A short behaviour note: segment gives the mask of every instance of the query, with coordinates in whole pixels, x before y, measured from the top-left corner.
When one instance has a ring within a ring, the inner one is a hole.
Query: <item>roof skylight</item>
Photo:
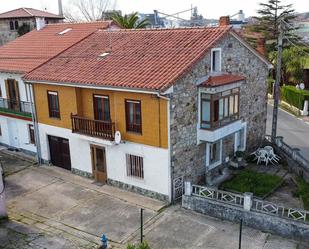
[[[68,28],[58,33],[58,35],[63,35],[72,30],[72,28]]]
[[[110,54],[109,52],[105,52],[101,54],[100,53],[99,57],[104,57]]]

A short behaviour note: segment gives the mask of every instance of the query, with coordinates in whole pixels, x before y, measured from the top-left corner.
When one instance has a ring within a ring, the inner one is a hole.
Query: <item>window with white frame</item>
[[[245,149],[245,145],[244,141],[245,137],[245,131],[246,130],[242,129],[241,130],[237,132],[236,142],[237,148],[235,149],[239,150],[243,150]]]
[[[220,140],[211,144],[210,143],[209,160],[210,165],[214,164],[220,161],[221,149],[221,142]]]
[[[211,50],[211,71],[214,72],[221,72],[221,50],[220,48],[216,48]]]
[[[138,156],[129,154],[126,154],[126,160],[127,172],[127,176],[130,176],[142,179],[144,178],[144,170],[143,157]]]

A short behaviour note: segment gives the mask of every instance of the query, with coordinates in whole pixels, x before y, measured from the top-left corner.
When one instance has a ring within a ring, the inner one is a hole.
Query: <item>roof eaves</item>
[[[27,79],[24,77],[22,77],[23,80],[28,83],[37,84],[60,85],[59,86],[79,87],[84,88],[89,88],[109,90],[119,91],[136,92],[151,94],[160,94],[159,90],[154,89],[142,88],[123,87],[117,86],[107,86],[109,85],[104,86],[91,83],[68,82],[61,82],[61,83],[50,80],[45,80]]]

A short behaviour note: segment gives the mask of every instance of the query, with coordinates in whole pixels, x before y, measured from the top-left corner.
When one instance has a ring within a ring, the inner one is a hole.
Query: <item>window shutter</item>
[[[9,99],[10,97],[8,84],[8,80],[5,80],[5,84],[6,94],[6,98]]]
[[[18,81],[14,80],[14,86],[16,90],[16,101],[19,102],[20,101],[19,86]]]

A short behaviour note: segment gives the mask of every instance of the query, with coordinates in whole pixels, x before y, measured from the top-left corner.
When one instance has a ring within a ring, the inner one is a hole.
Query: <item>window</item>
[[[28,125],[29,135],[29,143],[34,144],[35,144],[35,139],[34,128],[35,127],[31,124]]]
[[[201,96],[201,128],[210,128],[210,121],[211,123],[210,114],[210,102],[211,98],[209,94],[206,94],[202,93]]]
[[[201,118],[200,127],[206,129],[210,129],[220,127],[236,119],[238,119],[239,115],[239,87],[234,89],[225,91],[217,94],[211,94],[201,93]]]
[[[142,122],[141,117],[142,119],[141,112],[141,102],[139,101],[131,100],[127,100],[125,101],[126,117],[126,130],[131,132],[142,133]]]
[[[15,30],[14,27],[14,22],[12,21],[10,21],[10,29],[11,31]]]
[[[15,31],[16,30],[18,30],[19,26],[19,24],[17,20],[14,22]]]
[[[49,113],[49,117],[54,118],[60,118],[59,102],[58,93],[59,92],[52,91],[48,91],[48,99]]]
[[[93,96],[94,112],[94,118],[97,120],[101,120],[106,122],[110,122],[110,112],[109,97],[107,96],[95,95]]]
[[[212,49],[211,54],[211,71],[214,72],[220,72],[221,70],[221,50],[219,49]]]
[[[131,176],[143,179],[144,177],[143,159],[143,157],[141,157],[129,154],[126,154],[126,158],[127,174],[129,176]]]
[[[219,161],[220,161],[220,156],[221,144],[220,140],[214,143],[210,144],[210,155],[209,162],[210,160],[210,165],[215,163]]]

